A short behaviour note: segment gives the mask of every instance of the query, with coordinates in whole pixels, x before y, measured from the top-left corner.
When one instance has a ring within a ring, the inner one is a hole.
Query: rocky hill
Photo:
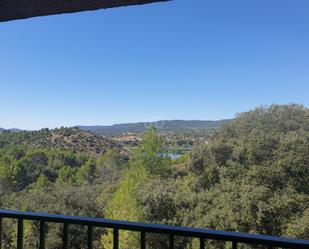
[[[48,129],[43,129],[39,131],[27,131],[15,132],[5,131],[0,134],[0,148],[12,146],[22,146],[32,148],[53,149],[66,150],[70,150],[83,153],[91,154],[95,154],[99,155],[105,153],[107,150],[112,149],[123,150],[120,144],[113,140],[105,137],[96,135],[92,133],[74,128],[61,128],[59,129],[50,130]]]

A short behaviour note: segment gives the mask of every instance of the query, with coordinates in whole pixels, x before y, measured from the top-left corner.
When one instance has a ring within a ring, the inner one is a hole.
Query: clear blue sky
[[[37,18],[0,24],[0,128],[17,127],[27,129],[85,124],[92,125],[164,119],[217,119],[233,117],[237,113],[262,105],[290,103],[298,103],[309,107],[309,0],[174,0],[173,2],[56,16]]]

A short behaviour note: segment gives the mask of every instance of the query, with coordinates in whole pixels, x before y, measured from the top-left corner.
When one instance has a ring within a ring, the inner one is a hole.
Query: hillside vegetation
[[[154,126],[157,128],[158,132],[163,133],[175,132],[186,133],[191,133],[195,131],[197,132],[204,131],[210,131],[216,129],[220,127],[231,120],[227,120],[211,121],[202,121],[194,120],[190,121],[182,120],[163,120],[155,122],[146,122],[132,123],[118,124],[110,126],[79,126],[80,130],[90,131],[100,135],[112,136],[125,134],[126,133],[134,133],[141,134],[145,132],[149,127]]]
[[[100,155],[104,154],[107,150],[112,149],[116,149],[120,150],[121,148],[120,144],[111,139],[105,137],[99,136],[89,132],[83,131],[75,128],[62,128],[58,129],[51,130],[47,129],[43,129],[39,131],[30,131],[12,132],[6,131],[0,134],[0,148],[4,148],[10,146],[17,146],[40,149],[46,149],[69,150],[89,154],[95,154]]]
[[[295,236],[309,238],[309,134],[309,109],[296,105],[278,106],[274,105],[268,108],[261,107],[249,112],[241,114],[234,120],[217,131],[212,137],[208,145],[198,148],[193,152],[187,165],[190,178],[190,188],[196,192],[199,199],[193,213],[203,213],[194,218],[194,225],[200,225],[220,229],[224,229],[289,236]]]
[[[269,107],[260,107],[254,110],[240,114],[233,120],[215,131],[206,142],[194,148],[189,155],[173,160],[167,156],[168,150],[164,137],[152,126],[144,134],[129,159],[125,158],[116,150],[110,150],[98,157],[76,152],[64,152],[47,149],[33,149],[8,146],[0,150],[0,208],[7,208],[77,215],[98,216],[114,219],[159,223],[273,235],[309,239],[309,109],[298,105],[273,105]],[[79,227],[71,226],[70,248],[85,249],[86,235],[85,230]],[[97,229],[94,236],[96,249],[111,249],[113,236],[110,231]],[[126,231],[120,231],[120,248],[139,248],[140,235]],[[61,249],[61,226],[48,225],[48,248]],[[16,241],[16,226],[5,222],[4,249],[13,249]],[[151,249],[168,248],[168,237],[148,234],[147,239],[147,248]],[[37,226],[33,223],[27,223],[25,231],[25,248],[35,248]],[[177,237],[176,249],[199,249],[197,240]],[[230,243],[207,241],[207,248],[216,249],[230,248]],[[239,248],[251,248],[241,244]]]

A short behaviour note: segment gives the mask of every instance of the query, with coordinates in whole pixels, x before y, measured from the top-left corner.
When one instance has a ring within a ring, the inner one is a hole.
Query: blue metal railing
[[[256,245],[262,245],[266,246],[270,249],[275,247],[297,249],[309,249],[309,240],[302,240],[263,235],[221,231],[205,229],[170,226],[166,225],[148,224],[135,222],[108,220],[109,219],[69,216],[51,214],[15,211],[9,210],[0,210],[0,249],[2,248],[2,223],[3,219],[17,219],[17,249],[23,249],[23,220],[39,221],[40,223],[39,249],[45,249],[45,227],[47,222],[63,224],[63,249],[68,249],[68,229],[69,225],[80,225],[88,227],[88,236],[87,243],[88,249],[93,249],[93,227],[109,228],[113,230],[113,249],[119,249],[119,230],[126,230],[140,232],[141,236],[141,249],[146,249],[146,234],[151,233],[169,235],[169,248],[174,249],[175,245],[175,236],[198,238],[200,242],[200,248],[205,249],[205,241],[209,239],[214,240],[231,242],[233,249],[237,249],[238,243],[242,243]]]

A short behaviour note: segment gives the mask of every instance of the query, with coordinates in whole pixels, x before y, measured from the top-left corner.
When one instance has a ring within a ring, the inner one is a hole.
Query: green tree
[[[138,221],[142,221],[142,214],[137,193],[138,188],[142,188],[144,184],[147,180],[149,176],[147,172],[144,167],[138,166],[133,166],[124,176],[120,183],[118,188],[107,207],[104,211],[104,216],[111,219],[119,220]],[[120,236],[120,248],[137,248],[139,244],[139,238],[138,234],[127,231],[121,231]],[[108,231],[108,232],[102,239],[102,244],[104,249],[113,249],[113,235],[112,231]]]
[[[130,168],[121,180],[118,188],[113,196],[109,205],[105,210],[105,216],[112,219],[138,221],[143,220],[143,215],[138,194],[138,189],[142,189],[149,180],[153,177],[159,178],[166,175],[170,161],[167,157],[163,139],[157,132],[155,128],[151,127],[143,136],[140,144],[136,150]],[[137,248],[139,243],[139,238],[138,234],[126,231],[121,233],[121,247],[128,248]],[[105,236],[103,237],[102,242],[105,249],[112,248],[112,233],[110,232]]]
[[[64,166],[64,167],[60,169],[58,177],[56,183],[56,185],[63,185],[63,184],[67,185],[71,185],[71,186],[75,184],[76,182],[76,172],[77,170],[68,166]]]
[[[91,159],[87,161],[86,164],[79,168],[76,174],[76,183],[79,184],[84,184],[82,183],[89,184],[93,184],[94,181],[96,177],[96,161],[93,159]]]
[[[142,165],[151,175],[157,175],[162,176],[167,174],[167,166],[169,165],[170,161],[167,155],[167,151],[165,147],[163,138],[158,134],[155,127],[150,127],[145,133],[142,138],[142,140],[135,152],[135,163]]]

